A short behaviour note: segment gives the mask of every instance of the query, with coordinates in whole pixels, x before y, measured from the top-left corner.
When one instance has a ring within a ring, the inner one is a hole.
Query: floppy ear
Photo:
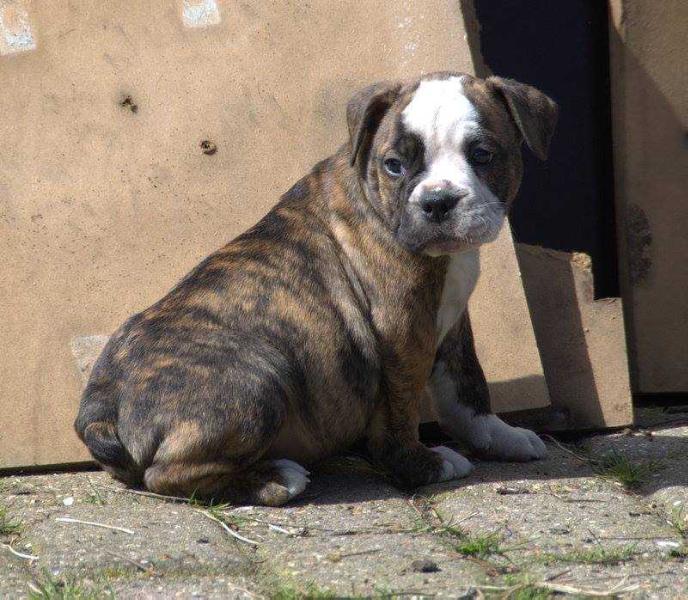
[[[359,158],[365,159],[371,142],[377,128],[386,112],[395,101],[401,88],[401,82],[379,82],[361,90],[354,95],[347,105],[347,122],[350,136],[351,148],[350,165],[354,166]],[[362,164],[366,164],[364,159]]]
[[[486,79],[487,83],[492,85],[500,95],[504,98],[510,113],[527,145],[539,159],[543,160],[547,158],[549,145],[557,122],[558,108],[555,102],[536,88],[510,79],[493,76]]]

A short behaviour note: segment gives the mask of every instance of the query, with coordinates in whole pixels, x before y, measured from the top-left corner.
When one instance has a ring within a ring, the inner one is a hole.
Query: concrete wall
[[[612,21],[610,30],[613,93],[615,174],[620,240],[622,244],[622,281],[630,337],[631,361],[635,391],[647,393],[666,392],[688,392],[688,192],[688,56],[686,41],[688,30],[688,3],[683,0],[612,0],[610,4]]]
[[[71,429],[85,372],[101,343],[126,317],[155,301],[200,259],[255,222],[316,161],[332,152],[346,139],[343,107],[352,92],[368,82],[440,69],[472,70],[459,4],[453,0],[359,1],[215,2],[211,0],[152,0],[133,2],[0,0],[0,230],[0,315],[0,467],[76,461],[87,457]],[[500,301],[510,309],[479,302],[474,323],[491,379],[524,378],[529,384],[527,396],[508,388],[500,393],[501,408],[524,408],[547,404],[547,394],[510,240],[506,233],[492,259],[511,295]],[[493,320],[494,310],[506,315],[508,328]]]

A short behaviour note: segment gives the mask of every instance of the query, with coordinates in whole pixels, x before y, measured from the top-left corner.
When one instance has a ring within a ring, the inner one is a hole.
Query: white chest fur
[[[446,335],[466,308],[468,300],[476,285],[480,270],[478,249],[474,249],[451,256],[446,275],[437,318],[438,348]]]

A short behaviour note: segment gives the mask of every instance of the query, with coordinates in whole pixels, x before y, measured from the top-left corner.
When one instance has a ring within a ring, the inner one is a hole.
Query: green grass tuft
[[[607,454],[600,459],[593,462],[593,465],[600,476],[619,482],[626,488],[630,490],[635,490],[641,487],[646,483],[649,476],[662,468],[661,464],[655,461],[635,462],[617,451],[614,451]]]
[[[685,506],[677,506],[672,509],[671,514],[668,519],[669,524],[684,538],[688,538],[688,515],[685,510]]]
[[[249,521],[249,520],[235,514],[231,514],[227,511],[234,507],[228,503],[218,503],[211,500],[207,502],[197,499],[193,493],[188,501],[189,505],[205,512],[214,518],[233,528],[238,528]]]
[[[496,533],[490,533],[492,534],[478,535],[464,534],[463,538],[454,546],[456,551],[465,556],[470,556],[482,558],[497,554],[502,554],[503,550],[500,546],[500,538]]]
[[[90,480],[88,481],[91,491],[85,500],[85,502],[89,504],[98,505],[102,506],[106,504],[106,501],[100,493],[97,487]]]
[[[440,519],[440,525],[433,527],[431,530],[437,533],[443,534],[447,537],[455,538],[450,542],[454,550],[465,556],[469,556],[483,558],[497,554],[503,554],[506,550],[500,546],[501,537],[496,533],[482,534],[471,534],[458,526]]]
[[[585,564],[614,565],[631,560],[637,553],[635,545],[629,545],[615,548],[604,548],[599,546],[589,549],[576,550],[561,554],[547,554],[544,558],[544,563],[559,562]]]
[[[450,524],[452,523],[447,524],[443,523],[443,524],[435,529],[436,532],[443,533],[450,536],[460,539],[464,539],[468,537],[468,533],[460,527]]]
[[[236,514],[231,514],[226,511],[231,508],[230,504],[214,504],[206,506],[203,508],[208,514],[232,528],[237,529],[246,524],[248,520]]]
[[[506,597],[510,600],[548,600],[555,595],[549,590],[539,586],[532,576],[526,573],[520,573],[518,574],[509,574],[505,575],[503,580],[505,585],[512,586],[512,590],[499,597]]]
[[[509,595],[509,600],[547,600],[553,597],[553,593],[549,590],[539,587],[536,585],[527,585],[527,586],[517,589]]]
[[[21,522],[13,518],[9,515],[9,511],[7,507],[0,504],[0,535],[4,536],[15,535],[20,533],[22,529],[22,525]]]
[[[271,600],[299,600],[303,599],[328,600],[338,597],[333,591],[318,587],[314,582],[309,582],[300,588],[291,583],[282,583],[274,587],[270,594]]]
[[[46,572],[40,580],[30,585],[30,591],[28,597],[32,600],[93,600],[114,599],[115,595],[111,588],[103,586],[93,582],[79,582],[75,577],[60,577],[54,576]]]

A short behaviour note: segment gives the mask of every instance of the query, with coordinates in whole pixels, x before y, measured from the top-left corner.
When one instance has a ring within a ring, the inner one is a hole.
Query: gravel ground
[[[252,598],[415,597],[544,599],[557,594],[583,598],[587,592],[632,598],[688,598],[688,413],[654,410],[641,411],[640,422],[649,427],[567,443],[548,441],[549,459],[531,464],[477,463],[475,473],[465,480],[421,488],[412,496],[397,489],[362,460],[352,457],[329,462],[313,473],[313,482],[299,501],[284,508],[244,507],[207,507],[149,497],[126,490],[100,471],[5,477],[0,480],[0,598]]]

